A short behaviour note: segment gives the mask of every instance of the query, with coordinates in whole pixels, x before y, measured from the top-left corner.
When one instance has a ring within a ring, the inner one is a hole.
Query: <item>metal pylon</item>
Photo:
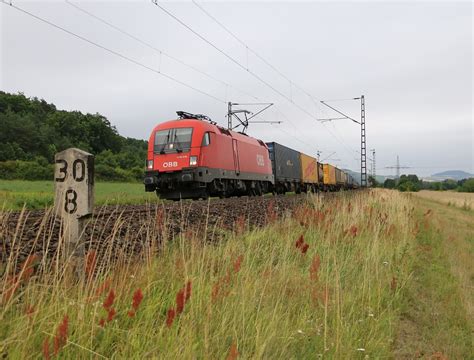
[[[363,94],[361,97],[361,187],[367,187],[367,172],[366,151],[366,139],[365,116],[365,99]]]

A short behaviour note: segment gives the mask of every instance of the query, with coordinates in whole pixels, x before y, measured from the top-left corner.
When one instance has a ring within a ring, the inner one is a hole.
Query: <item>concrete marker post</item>
[[[55,212],[62,220],[63,227],[62,238],[63,238],[62,245],[63,262],[70,260],[78,275],[82,274],[85,251],[85,244],[83,236],[87,220],[91,215],[93,211],[94,199],[94,156],[91,154],[76,148],[70,148],[55,155]]]

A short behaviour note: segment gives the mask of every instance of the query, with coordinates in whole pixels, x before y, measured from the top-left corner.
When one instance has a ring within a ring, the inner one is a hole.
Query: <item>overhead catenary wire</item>
[[[155,51],[162,55],[166,56],[182,65],[187,67],[211,79],[237,91],[245,95],[258,101],[261,101],[258,97],[242,90],[203,71],[189,64],[188,64],[158,48],[126,31],[121,28],[102,18],[76,4],[68,0],[64,0],[67,4],[75,8],[83,13],[108,26],[121,33],[122,34]],[[311,147],[313,146],[296,137],[292,135],[291,136],[301,143]],[[237,105],[248,105],[265,104],[267,103],[240,103]],[[278,112],[288,120],[288,119],[278,108]],[[317,153],[320,150],[316,150]]]
[[[73,32],[52,22],[41,17],[15,5],[15,4],[4,1],[6,0],[1,0],[3,4],[13,8],[23,13],[57,29],[74,37],[112,54],[138,66],[161,76],[190,89],[208,97],[214,100],[222,103],[226,103],[226,101],[215,96],[203,90],[197,88],[159,70],[153,68],[129,57],[114,50],[108,48],[100,44],[80,35]]]
[[[205,8],[196,1],[192,0],[195,6],[197,7],[205,14],[215,22],[230,35],[237,41],[264,63],[283,78],[288,81],[290,85],[295,87],[301,91],[306,95],[314,102],[314,98],[311,94],[296,83],[288,77],[281,71],[272,64],[257,52],[249,46],[214,16],[208,12]]]
[[[104,24],[126,36],[156,52],[160,55],[160,62],[162,55],[210,79],[223,85],[233,89],[249,97],[256,99],[254,95],[250,94],[245,91],[234,86],[196,67],[187,63],[176,57],[166,52],[139,38],[117,26],[102,18],[89,11],[74,3],[68,0],[65,0],[66,3],[92,18]],[[161,63],[160,66],[161,69]]]
[[[136,65],[179,84],[201,94],[211,98],[217,102],[226,103],[226,101],[203,90],[197,88],[161,71],[140,62],[128,56],[118,52],[74,32],[43,18],[20,7],[2,0],[3,4],[8,5],[16,10],[36,19],[37,20],[68,34],[69,35],[105,51],[120,58]],[[313,146],[292,135],[291,136],[300,142],[312,147]],[[256,99],[259,99],[252,95],[248,95]],[[233,87],[229,84],[226,84],[230,87]],[[284,115],[280,110],[279,112],[284,116]]]
[[[281,91],[277,89],[253,71],[246,66],[242,64],[237,60],[198,32],[178,17],[164,7],[158,3],[158,0],[152,0],[152,3],[165,13],[206,43],[223,55],[228,59],[239,67],[247,72],[261,82],[266,86],[285,99],[290,103],[310,117],[316,120],[316,116],[311,113],[301,106],[295,102]],[[325,128],[338,142],[343,143],[330,130],[325,127]],[[309,93],[306,95],[310,96],[314,103],[314,99]],[[244,46],[249,49],[247,45]],[[343,144],[345,147],[347,146]]]

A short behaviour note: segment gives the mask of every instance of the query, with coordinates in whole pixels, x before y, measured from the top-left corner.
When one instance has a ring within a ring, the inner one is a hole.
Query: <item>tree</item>
[[[396,183],[394,179],[386,179],[384,183],[384,188],[393,189],[396,187]]]
[[[467,192],[474,193],[474,178],[470,178],[465,181],[464,181],[462,185],[459,189],[459,191],[463,192]]]
[[[138,175],[140,170],[143,174],[147,151],[147,141],[122,137],[106,117],[99,114],[84,114],[78,111],[68,111],[58,110],[55,106],[37,98],[28,98],[22,94],[10,94],[0,91],[0,178],[21,179],[50,178],[51,167],[56,153],[71,147],[76,147],[96,155],[96,164],[100,167],[96,174],[99,178],[103,176],[110,180],[137,179],[144,175]]]

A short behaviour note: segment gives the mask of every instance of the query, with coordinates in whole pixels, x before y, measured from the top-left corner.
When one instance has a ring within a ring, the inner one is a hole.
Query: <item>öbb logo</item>
[[[178,166],[178,162],[176,161],[172,161],[168,162],[164,162],[163,165],[164,168],[176,167]]]

